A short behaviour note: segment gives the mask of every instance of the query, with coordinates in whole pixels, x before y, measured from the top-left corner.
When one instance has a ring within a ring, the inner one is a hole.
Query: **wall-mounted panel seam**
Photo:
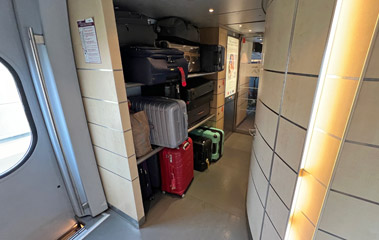
[[[289,42],[287,55],[286,66],[284,77],[280,103],[276,129],[275,134],[273,150],[271,164],[269,174],[269,185],[267,191],[265,204],[264,208],[266,213],[269,189],[271,182],[273,163],[274,160],[276,147],[278,135],[280,120],[280,116],[281,116],[285,90],[288,73],[289,64],[290,60],[292,46],[294,35],[295,26],[298,8],[299,2],[299,0],[295,0],[294,12],[292,17],[292,21],[290,37]],[[262,239],[263,228],[263,224],[262,224],[260,236],[260,240]],[[266,214],[265,216],[264,214],[262,222],[264,223],[265,218]],[[261,100],[262,104],[264,103]],[[288,212],[288,216],[289,218],[289,214]]]
[[[379,202],[378,202],[371,200],[361,197],[351,194],[341,191],[331,188],[330,191],[333,192],[344,195],[349,197],[354,198],[358,200],[364,201],[368,203],[374,204],[375,205],[379,205]]]
[[[268,213],[265,211],[264,215],[267,215],[267,218],[270,222],[276,232],[280,239],[283,239],[279,233],[279,231],[277,230],[275,225],[272,221]],[[262,223],[262,232],[261,236],[263,234],[263,230],[264,220]]]
[[[268,179],[263,170],[255,153],[255,151],[253,151],[254,156],[256,160],[257,164],[258,165],[266,180],[268,181]]]
[[[271,147],[261,133],[257,125],[255,125],[255,128],[265,143],[273,152],[273,148],[271,148]]]
[[[351,140],[346,139],[345,142],[358,145],[369,147],[374,148],[379,148],[379,145],[371,144],[357,141]]]
[[[130,179],[128,179],[110,170],[102,166],[98,165],[98,167],[111,173],[118,176],[119,177],[130,182],[132,182],[132,180]]]
[[[364,78],[363,82],[364,81],[371,82],[379,82],[379,78]]]
[[[338,75],[328,74],[327,73],[326,78],[335,79],[339,79],[350,80],[359,81],[360,78],[358,77],[341,76]]]
[[[131,128],[130,128],[126,130],[121,130],[115,129],[110,127],[95,123],[88,121],[87,121],[88,123],[94,125],[104,128],[120,133],[125,133],[131,131]]]
[[[287,74],[292,75],[300,76],[309,77],[318,78],[319,75],[313,74],[300,73],[294,72],[287,72]],[[263,69],[263,70],[268,72],[282,74],[286,74],[286,72],[274,70],[267,69]]]
[[[82,98],[93,100],[98,101],[109,103],[116,104],[121,104],[129,102],[127,100],[119,102],[107,100],[95,98],[92,97],[82,96]]]
[[[279,115],[279,114],[269,107],[260,99],[259,100],[262,104],[263,105],[272,112],[277,115]]]
[[[271,183],[270,181],[269,186],[271,186],[272,189],[277,196],[287,209],[288,210],[290,210],[286,203],[283,201],[281,197],[277,192],[274,187]]]
[[[322,129],[318,127],[315,127],[315,130],[319,132],[329,136],[336,139],[337,140],[341,141],[341,138],[335,135],[325,131]]]
[[[77,68],[77,70],[90,71],[103,71],[107,72],[120,71],[124,71],[121,69],[104,69],[88,68]]]
[[[310,218],[301,210],[300,209],[301,214],[314,226],[312,227],[316,227],[315,224],[310,220],[312,219],[308,219]]]
[[[299,128],[301,128],[303,130],[307,131],[307,128],[304,127],[298,124],[291,120],[286,117],[285,118],[282,114],[281,117],[282,118],[292,124]]]
[[[279,154],[275,152],[275,154],[284,164],[296,174],[299,173],[291,167],[283,158],[279,156]]]
[[[253,178],[253,175],[252,177],[251,175],[251,180],[253,184],[255,191],[262,206],[262,208],[264,208],[263,201],[262,201],[260,196],[259,196],[257,188],[255,182]],[[251,174],[252,175],[252,171]]]
[[[324,230],[320,228],[318,230],[322,232],[324,232],[324,233],[339,239],[344,240],[348,240],[337,235]]]
[[[101,149],[108,152],[116,155],[127,159],[134,156],[136,154],[132,154],[131,156],[124,156],[119,154],[107,149],[97,145],[93,144],[93,146]]]

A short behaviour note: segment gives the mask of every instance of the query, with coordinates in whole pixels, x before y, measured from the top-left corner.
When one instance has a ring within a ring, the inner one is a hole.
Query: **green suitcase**
[[[202,128],[207,129],[216,133],[219,133],[220,135],[221,140],[220,138],[219,148],[220,154],[220,159],[223,155],[224,149],[224,131],[220,129],[212,127],[206,126],[201,126],[203,127],[199,127]]]
[[[221,158],[222,154],[222,149],[219,147],[223,144],[221,144],[221,139],[223,142],[223,136],[219,133],[207,128],[203,128],[201,127],[192,131],[191,134],[198,136],[206,137],[212,141],[212,160],[213,162],[217,161]]]

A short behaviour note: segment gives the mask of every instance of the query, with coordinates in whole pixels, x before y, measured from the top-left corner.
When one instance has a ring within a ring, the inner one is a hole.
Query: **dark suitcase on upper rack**
[[[211,161],[212,153],[212,142],[210,139],[203,137],[190,134],[190,138],[191,137],[193,141],[194,155],[194,169],[198,171],[202,171],[206,170],[209,166]]]
[[[161,185],[161,176],[159,163],[159,159],[158,154],[156,154],[146,160],[147,165],[150,179],[151,185],[151,187],[156,189],[160,189]]]
[[[191,126],[195,123],[197,122],[206,116],[210,114],[210,103],[208,103],[201,105],[201,106],[194,109],[188,111],[188,125]]]
[[[187,60],[188,64],[188,71],[189,73],[198,72],[200,71],[200,51],[199,46],[195,46],[179,44],[171,43],[165,40],[161,40],[156,42],[156,46],[163,48],[174,48],[184,52],[184,58]]]
[[[182,44],[197,45],[200,41],[200,34],[199,30],[196,26],[189,22],[181,18],[175,17],[169,17],[165,18],[157,20],[157,31],[159,40],[167,40],[171,42]]]
[[[123,11],[115,11],[116,23],[119,41],[120,46],[154,46],[157,38],[157,35],[154,29],[154,24],[156,21],[141,14],[133,12]]]
[[[183,52],[176,49],[162,49],[151,47],[125,47],[121,49],[122,63],[126,82],[137,82],[149,85],[159,84],[179,79],[185,87],[188,74],[188,64],[184,57]]]
[[[165,148],[161,151],[159,155],[160,159],[161,172],[162,180],[162,191],[179,195],[183,197],[192,180],[194,176],[193,147],[192,139],[188,138],[177,148]]]
[[[186,104],[183,100],[172,99],[164,97],[150,97],[147,96],[143,97],[130,97],[129,99],[131,103],[131,110],[138,111],[144,110],[146,112],[150,126],[150,136],[151,144],[171,148],[175,148],[188,138],[188,117],[186,108]]]
[[[187,111],[189,111],[199,107],[203,105],[208,103],[209,104],[213,99],[213,91],[211,92],[206,94],[202,96],[191,101],[186,101],[187,107]]]
[[[204,72],[216,72],[224,70],[225,58],[225,49],[223,46],[217,45],[201,45],[200,48],[201,66],[201,70]]]
[[[187,86],[182,92],[182,99],[186,101],[191,101],[200,97],[208,93],[213,92],[214,86],[213,81],[208,80],[201,78],[195,78],[188,81]]]
[[[140,182],[142,196],[143,200],[151,200],[152,196],[153,196],[153,192],[150,180],[149,172],[147,162],[145,161],[138,165],[139,178]]]

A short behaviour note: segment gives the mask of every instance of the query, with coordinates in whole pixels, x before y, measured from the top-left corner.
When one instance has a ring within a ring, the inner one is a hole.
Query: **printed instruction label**
[[[89,18],[82,20],[78,20],[77,23],[81,40],[83,52],[84,52],[85,60],[86,63],[93,63],[100,64],[101,60],[98,43],[97,39],[95,26],[93,18]]]
[[[237,81],[238,64],[239,52],[239,39],[232,37],[228,36],[227,43],[227,51],[226,55],[227,59],[226,64],[227,64],[226,69],[226,73],[225,92],[225,98],[226,98],[236,93]]]

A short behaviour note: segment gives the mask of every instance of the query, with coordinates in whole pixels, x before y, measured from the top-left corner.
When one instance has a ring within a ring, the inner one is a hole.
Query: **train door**
[[[74,214],[58,165],[41,111],[20,37],[20,31],[26,31],[26,29],[18,29],[13,3],[9,0],[1,0],[0,6],[0,120],[0,239],[56,239],[67,231],[76,223]]]

